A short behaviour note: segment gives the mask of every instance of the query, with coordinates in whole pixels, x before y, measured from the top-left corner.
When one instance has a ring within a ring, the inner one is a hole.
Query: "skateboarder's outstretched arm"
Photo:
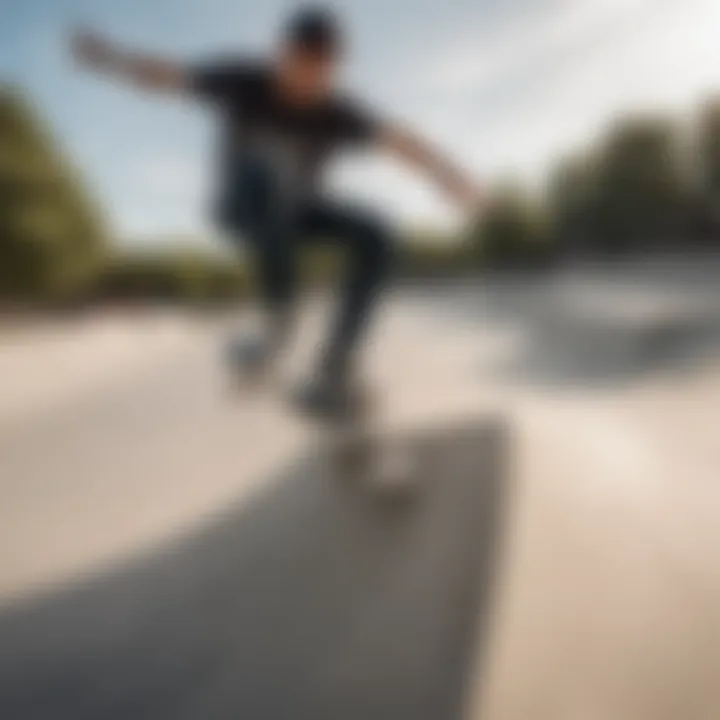
[[[123,80],[145,90],[168,93],[182,93],[189,89],[190,80],[186,70],[180,63],[124,49],[91,32],[81,30],[74,33],[71,40],[71,51],[76,60],[89,69]]]
[[[404,128],[390,126],[382,129],[379,134],[380,149],[386,150],[403,161],[429,175],[452,200],[471,213],[479,211],[483,202],[483,196],[478,187],[467,174],[459,169],[428,143]]]

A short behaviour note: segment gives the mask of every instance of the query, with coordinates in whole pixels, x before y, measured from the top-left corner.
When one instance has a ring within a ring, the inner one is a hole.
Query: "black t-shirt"
[[[232,175],[235,160],[247,151],[263,153],[292,192],[315,189],[325,160],[335,150],[372,141],[377,132],[377,123],[373,115],[360,105],[338,94],[332,95],[320,104],[309,106],[296,106],[279,96],[270,65],[261,61],[231,60],[192,68],[190,74],[192,91],[199,97],[210,102],[221,114],[224,124],[221,162],[224,178]]]

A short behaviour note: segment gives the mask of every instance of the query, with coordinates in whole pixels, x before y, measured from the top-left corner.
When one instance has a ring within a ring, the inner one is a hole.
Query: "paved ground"
[[[49,717],[46,702],[80,717],[126,717],[132,708],[137,717],[179,716],[223,718],[254,706],[285,718],[283,701],[291,699],[306,717],[350,717],[453,717],[462,696],[467,715],[495,720],[588,718],[641,720],[715,718],[720,711],[716,669],[720,666],[720,485],[716,431],[720,405],[720,366],[705,342],[682,353],[625,354],[611,363],[562,363],[542,325],[567,294],[546,283],[501,283],[430,292],[405,292],[391,304],[368,358],[378,383],[389,390],[379,422],[390,431],[439,442],[440,466],[427,464],[422,502],[396,516],[356,498],[311,469],[322,458],[310,429],[290,419],[272,396],[230,398],[214,353],[222,328],[174,320],[172,340],[129,371],[97,372],[95,383],[43,405],[45,394],[32,396],[32,412],[21,412],[20,392],[0,429],[0,594],[4,599],[1,697],[18,717]],[[460,463],[456,443],[474,431],[480,451]],[[89,666],[98,680],[89,696],[74,692]],[[94,571],[96,580],[79,589],[70,582]],[[284,697],[262,686],[263,680],[287,687]],[[76,641],[67,666],[61,662],[71,634]],[[623,288],[599,289],[621,302]],[[311,344],[290,364],[300,368]]]
[[[423,468],[423,491],[414,500],[381,499],[334,477],[320,456],[295,464],[248,503],[240,503],[192,533],[84,587],[14,610],[0,618],[0,707],[4,718],[92,719],[99,718],[248,718],[455,718],[463,707],[468,666],[481,629],[477,620],[486,614],[489,588],[497,527],[503,508],[503,436],[500,428],[471,424],[411,439]],[[444,478],[441,485],[434,482],[438,470]]]

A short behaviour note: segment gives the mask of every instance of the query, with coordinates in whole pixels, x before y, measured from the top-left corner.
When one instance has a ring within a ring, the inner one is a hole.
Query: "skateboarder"
[[[345,37],[333,12],[318,7],[297,10],[286,22],[276,51],[270,58],[227,57],[204,64],[188,65],[122,49],[89,32],[78,32],[73,41],[74,56],[87,67],[158,93],[177,93],[202,100],[215,109],[223,125],[218,192],[214,216],[221,228],[249,248],[258,273],[267,315],[263,337],[242,343],[238,349],[240,364],[249,371],[272,361],[288,336],[294,304],[299,242],[329,239],[341,244],[349,255],[349,271],[345,279],[337,319],[319,359],[318,372],[300,395],[303,408],[322,415],[347,402],[356,368],[354,360],[371,309],[391,274],[394,250],[393,236],[381,221],[361,210],[332,201],[322,191],[322,169],[333,152],[347,147],[377,148],[388,151],[431,176],[450,197],[474,214],[480,197],[473,182],[432,148],[405,129],[386,122],[362,104],[350,99],[336,87],[336,73],[345,51]]]

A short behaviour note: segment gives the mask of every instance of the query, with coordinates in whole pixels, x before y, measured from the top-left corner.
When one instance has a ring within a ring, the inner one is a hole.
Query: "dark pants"
[[[283,198],[273,176],[262,163],[256,160],[246,159],[234,172],[229,192],[220,209],[221,224],[234,237],[242,236],[256,266],[263,298],[275,321],[287,331],[296,297],[299,266],[299,251],[303,244],[332,242],[343,247],[348,257],[338,313],[322,358],[322,370],[343,372],[351,361],[369,317],[373,305],[390,274],[393,251],[391,235],[381,222],[363,212],[325,200],[314,199],[292,203]]]

